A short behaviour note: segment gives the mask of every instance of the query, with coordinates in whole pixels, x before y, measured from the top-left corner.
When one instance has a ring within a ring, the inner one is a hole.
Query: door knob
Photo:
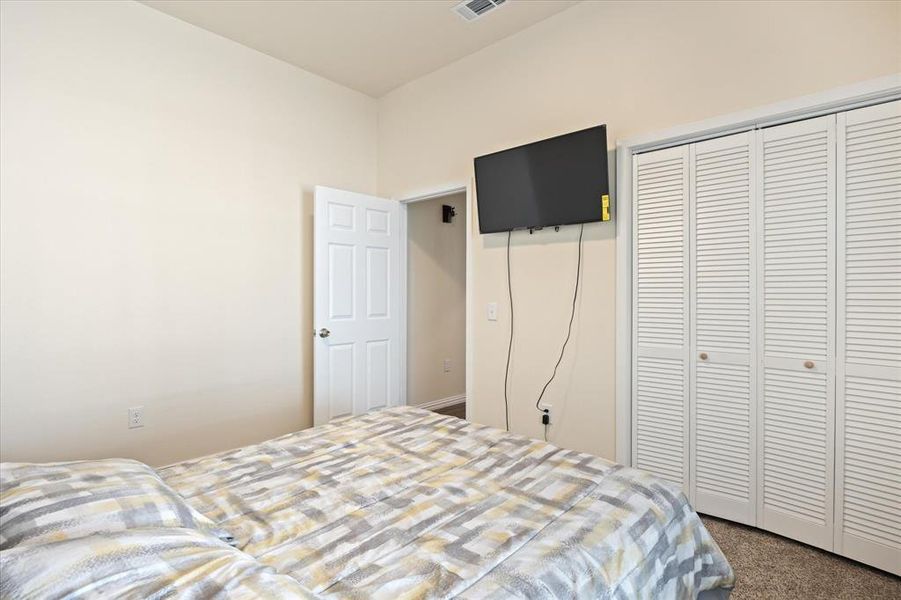
[[[809,360],[804,362],[804,366],[805,368],[810,369],[814,368],[815,364],[813,361],[812,361]]]
[[[709,355],[705,352],[701,352],[699,356],[701,360],[707,360],[708,356]]]
[[[330,331],[326,328],[321,328],[318,332],[319,337],[324,338],[329,337],[330,333]]]

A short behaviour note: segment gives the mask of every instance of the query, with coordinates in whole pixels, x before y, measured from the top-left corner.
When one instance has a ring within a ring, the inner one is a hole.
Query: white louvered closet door
[[[846,112],[838,116],[838,265],[837,468],[835,549],[839,553],[901,575],[901,101]]]
[[[831,115],[761,130],[759,135],[760,185],[758,264],[762,270],[759,303],[763,339],[758,412],[758,465],[761,490],[758,500],[758,526],[825,549],[833,548],[834,442],[835,234],[835,115]]]
[[[692,501],[697,511],[752,525],[756,523],[756,387],[754,363],[756,340],[756,277],[753,252],[755,203],[753,163],[754,146],[752,131],[691,145],[691,386],[691,461]]]
[[[633,204],[633,222],[635,226],[633,244],[633,358],[632,449],[633,465],[682,486],[685,493],[689,494],[688,426],[688,299],[689,281],[688,218],[689,150],[686,146],[637,155],[633,163],[633,188],[636,200]]]

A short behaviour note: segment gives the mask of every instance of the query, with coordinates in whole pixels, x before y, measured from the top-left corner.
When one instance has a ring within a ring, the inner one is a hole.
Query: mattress
[[[497,429],[406,406],[351,417],[258,444],[172,465],[157,472],[190,506],[234,537],[234,546],[280,576],[287,575],[313,596],[323,598],[694,598],[700,595],[726,596],[734,581],[732,569],[679,488],[643,472]]]

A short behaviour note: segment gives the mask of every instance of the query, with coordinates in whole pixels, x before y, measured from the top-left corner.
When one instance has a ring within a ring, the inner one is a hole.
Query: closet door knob
[[[707,360],[708,356],[709,355],[705,352],[701,352],[699,356],[701,360]]]
[[[809,360],[804,362],[804,366],[805,368],[810,369],[814,368],[815,364],[813,361],[812,361]]]

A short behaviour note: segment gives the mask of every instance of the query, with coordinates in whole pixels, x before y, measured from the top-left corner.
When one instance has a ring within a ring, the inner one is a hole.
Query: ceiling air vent
[[[505,2],[507,0],[471,0],[462,2],[454,7],[453,11],[466,21],[472,21],[483,16],[487,13],[493,10]]]

